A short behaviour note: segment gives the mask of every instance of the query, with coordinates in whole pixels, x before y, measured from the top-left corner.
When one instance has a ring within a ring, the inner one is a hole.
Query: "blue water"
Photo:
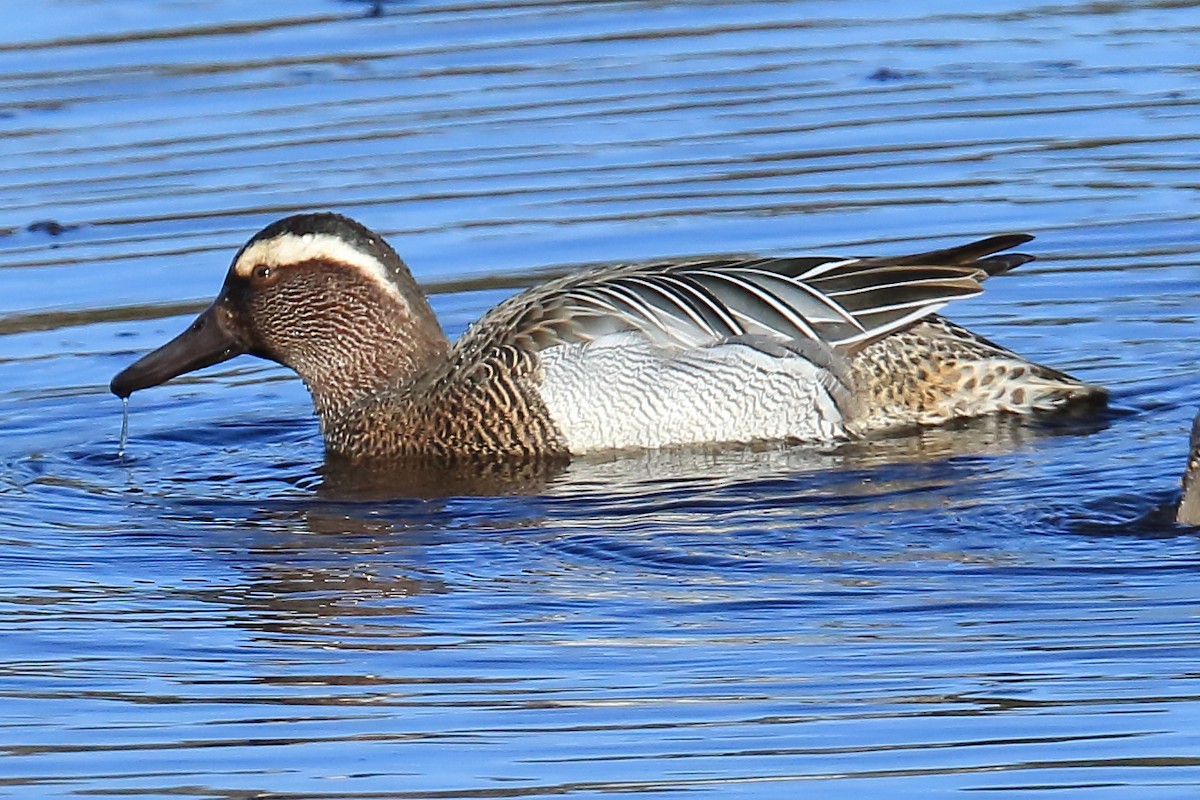
[[[1200,791],[1200,562],[1197,532],[1170,522],[1191,419],[1200,403],[1200,93],[1195,60],[1200,4],[865,2],[416,2],[373,4],[308,0],[288,3],[64,1],[11,7],[0,35],[0,660],[0,795],[13,797],[408,798],[683,796],[1194,798]],[[1037,258],[947,314],[1023,354],[1113,389],[1112,412],[1077,419],[991,420],[846,446],[595,457],[537,476],[365,475],[325,464],[306,392],[287,370],[246,357],[133,396],[127,453],[117,456],[121,404],[106,391],[113,373],[180,330],[215,293],[235,249],[266,222],[293,211],[323,207],[350,214],[386,234],[424,284],[451,335],[518,288],[584,263],[735,252],[903,253],[1003,231],[1030,230]]]

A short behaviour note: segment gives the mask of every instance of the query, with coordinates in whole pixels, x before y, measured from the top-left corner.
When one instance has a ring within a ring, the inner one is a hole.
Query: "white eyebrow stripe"
[[[377,259],[355,248],[339,237],[327,234],[312,233],[301,235],[285,233],[273,238],[254,242],[245,248],[235,262],[234,272],[241,277],[248,277],[257,266],[280,267],[316,260],[331,262],[355,269],[366,278],[372,281],[389,294],[407,305],[384,265]]]

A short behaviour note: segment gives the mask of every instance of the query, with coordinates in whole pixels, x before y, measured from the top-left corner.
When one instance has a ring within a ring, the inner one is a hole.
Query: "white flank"
[[[340,238],[329,234],[309,234],[299,235],[286,233],[271,239],[258,241],[246,247],[239,256],[234,266],[234,272],[241,277],[249,277],[255,268],[262,266],[273,267],[282,267],[314,260],[319,260],[343,265],[356,270],[401,303],[405,302],[383,264],[373,257],[358,250]]]
[[[791,439],[812,442],[830,442],[846,436],[843,418],[824,381],[828,374],[799,355],[783,349],[775,356],[741,343],[731,342],[686,349],[661,348],[638,333],[622,332],[602,336],[586,344],[565,344],[541,352],[543,381],[539,393],[572,454],[611,449],[656,448],[677,445]]]

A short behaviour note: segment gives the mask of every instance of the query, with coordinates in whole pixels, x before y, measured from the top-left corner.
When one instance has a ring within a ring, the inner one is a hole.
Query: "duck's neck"
[[[402,301],[355,304],[339,297],[343,313],[339,318],[346,321],[331,326],[327,336],[305,338],[310,347],[296,370],[308,388],[323,431],[327,431],[386,393],[403,393],[404,389],[446,361],[450,345],[426,300],[419,296]]]

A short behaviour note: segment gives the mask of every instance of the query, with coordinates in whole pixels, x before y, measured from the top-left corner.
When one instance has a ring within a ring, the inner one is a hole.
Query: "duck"
[[[1200,526],[1200,412],[1193,420],[1190,436],[1189,454],[1182,480],[1182,497],[1177,507],[1176,520],[1179,524],[1193,526]]]
[[[182,333],[116,374],[109,387],[120,398],[247,353],[295,370],[310,393],[328,457],[357,461],[534,458],[565,459],[596,452],[761,442],[834,443],[890,431],[994,414],[1031,414],[1105,402],[1106,390],[1025,359],[937,314],[948,303],[980,294],[983,282],[1033,259],[1009,250],[1033,239],[1029,234],[997,235],[944,249],[903,256],[720,257],[617,264],[586,268],[517,293],[493,307],[451,344],[411,271],[383,237],[351,218],[330,211],[289,216],[267,225],[236,252],[217,297]]]

